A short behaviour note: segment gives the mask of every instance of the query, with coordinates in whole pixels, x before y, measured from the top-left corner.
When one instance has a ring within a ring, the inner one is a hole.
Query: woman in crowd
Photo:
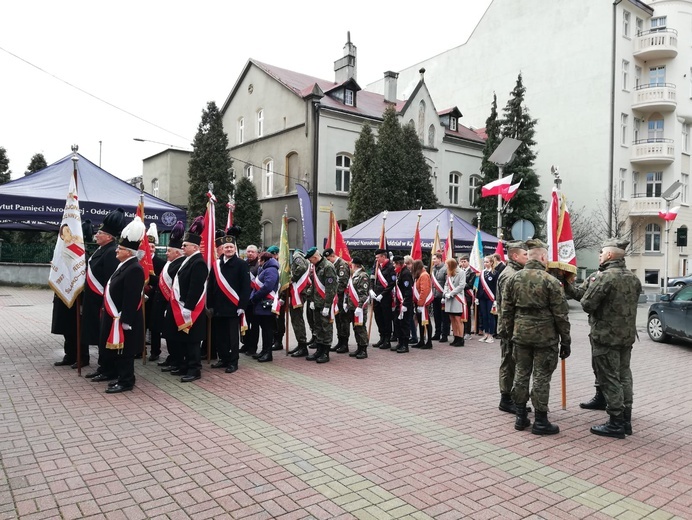
[[[447,275],[444,288],[445,308],[445,312],[449,315],[454,339],[450,345],[459,347],[464,345],[464,335],[463,314],[464,296],[463,292],[466,284],[464,274],[459,270],[457,261],[453,258],[449,258],[446,262],[447,270]]]
[[[409,334],[409,344],[418,344],[418,336],[417,332],[416,319],[417,313],[413,312],[410,319],[409,324],[407,331]],[[415,275],[413,275],[413,258],[409,255],[404,255],[404,264],[412,274],[415,281]]]
[[[430,306],[432,302],[432,287],[430,274],[425,269],[422,260],[415,260],[412,265],[412,273],[415,283],[413,294],[419,326],[419,342],[413,345],[413,348],[432,349],[432,326],[430,322]]]
[[[493,343],[496,332],[496,319],[495,296],[498,274],[496,260],[492,255],[485,257],[483,261],[484,267],[478,289],[477,296],[480,321],[484,335],[479,341],[489,343]]]
[[[273,360],[272,355],[273,338],[276,319],[272,311],[273,297],[278,298],[276,291],[278,290],[279,276],[278,272],[279,264],[272,254],[265,252],[259,258],[260,267],[258,271],[257,282],[252,284],[253,289],[250,298],[250,304],[253,308],[253,318],[252,327],[259,327],[261,333],[262,349],[260,353],[253,355],[259,362],[269,362]],[[248,345],[249,350],[256,350],[256,346]]]

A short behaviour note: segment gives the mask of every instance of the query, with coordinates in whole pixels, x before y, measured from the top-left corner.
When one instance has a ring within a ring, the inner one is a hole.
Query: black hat
[[[93,237],[95,233],[94,228],[90,219],[82,220],[82,234],[84,242],[93,242]]]
[[[185,232],[184,227],[182,221],[177,221],[177,223],[173,226],[168,246],[169,247],[177,249],[182,249],[182,240]]]
[[[379,249],[375,250],[375,255],[381,254],[386,255],[387,255],[387,251],[384,249]]]
[[[215,232],[215,243],[216,247],[223,245],[225,236],[226,236],[225,232],[222,230],[217,229]]]
[[[355,265],[361,266],[363,265],[363,261],[360,258],[356,257],[352,257],[351,262],[351,263]]]
[[[123,208],[117,208],[116,210],[112,211],[107,215],[104,218],[99,230],[105,233],[107,233],[115,237],[119,236],[125,226],[125,213]]]
[[[334,249],[330,248],[328,248],[323,250],[322,256],[327,257],[332,256],[330,255],[334,254]]]
[[[183,242],[191,243],[199,246],[201,243],[201,236],[204,229],[204,216],[199,216],[195,218],[188,231],[183,238]]]
[[[217,233],[217,241],[216,239],[217,246],[222,245],[226,243],[230,243],[235,245],[238,237],[242,231],[241,227],[234,225],[227,229],[222,239],[219,240],[218,235],[218,230]]]
[[[403,263],[405,260],[403,256],[397,255],[395,256],[393,256],[392,261],[396,263]]]

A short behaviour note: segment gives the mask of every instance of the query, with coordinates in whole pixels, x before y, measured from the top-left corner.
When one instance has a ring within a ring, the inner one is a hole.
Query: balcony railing
[[[647,194],[634,194],[629,202],[629,216],[636,216],[640,217],[657,216],[662,207],[662,199],[660,197],[655,197],[647,196]]]
[[[651,59],[672,58],[676,56],[678,52],[677,47],[677,30],[666,28],[668,29],[644,31],[636,35],[635,44],[634,56],[647,60]]]
[[[636,163],[657,163],[668,164],[673,162],[675,151],[673,139],[656,138],[634,141],[631,162]]]
[[[632,108],[645,112],[664,111],[670,111],[675,110],[677,104],[676,95],[676,88],[675,84],[664,83],[666,84],[651,84],[638,86],[635,90]]]

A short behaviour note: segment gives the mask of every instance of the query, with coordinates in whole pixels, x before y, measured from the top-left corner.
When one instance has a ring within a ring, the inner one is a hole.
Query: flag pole
[[[81,353],[81,305],[82,293],[80,293],[75,302],[76,306],[76,320],[77,342],[76,349],[77,347],[77,373],[78,377],[81,377],[81,369],[82,367],[81,362],[82,358]],[[78,146],[73,144],[72,149],[73,155],[72,159],[73,163],[73,173],[76,191],[78,195],[78,176],[77,163],[79,159],[77,154]],[[85,260],[86,258],[86,240],[84,236],[83,238],[85,246]]]
[[[387,217],[388,211],[384,210],[382,213],[382,224],[380,242],[380,249],[386,244],[385,231],[385,224]],[[368,318],[368,334],[367,332],[368,343],[369,345],[371,335],[372,323],[374,311],[374,303],[373,301]],[[380,263],[376,262],[375,270],[375,274],[374,278],[376,284],[377,278],[377,274],[379,271],[379,264]],[[383,238],[385,238],[384,243],[383,245]],[[373,287],[374,289],[374,282]]]
[[[207,321],[207,363],[210,364],[211,362],[212,340],[212,317],[211,313],[207,313],[208,318]],[[214,185],[213,182],[208,182],[208,190],[210,194],[213,193],[213,189]],[[207,247],[215,247],[215,242],[207,243]],[[212,198],[210,196],[207,208],[208,213],[210,209],[209,206],[211,203]],[[208,301],[205,296],[205,306],[208,312]],[[205,251],[205,255],[208,259],[211,252]],[[211,230],[212,235],[210,236],[215,236],[215,230]],[[209,233],[209,230],[204,229],[204,233]],[[210,208],[215,212],[215,208]]]
[[[563,410],[566,410],[566,360],[561,358],[561,406]],[[561,179],[557,167],[553,167],[552,172],[554,176],[554,182],[557,192],[558,200],[561,204],[562,198],[560,190],[562,180]],[[553,248],[557,247],[557,243],[553,244]],[[559,214],[559,208],[558,210],[558,216]]]
[[[143,290],[141,298],[142,326],[142,364],[146,366],[146,314],[145,310],[146,302],[144,291]],[[144,183],[140,182],[140,206],[142,209],[142,222],[144,225]],[[145,279],[148,280],[149,276],[149,272],[145,274]],[[146,232],[142,240],[147,238]]]
[[[479,334],[478,323],[478,307],[476,303],[477,298],[476,297],[477,288],[474,287],[473,312],[473,330],[477,335]],[[477,211],[477,232],[480,230],[482,213]],[[480,250],[481,256],[484,254],[484,251]],[[482,272],[475,275],[478,276],[482,276]]]
[[[290,278],[289,280],[289,288],[286,289],[286,293],[284,306],[285,322],[285,356],[289,356],[289,338],[290,334],[289,331],[290,321],[289,314],[290,316],[291,303]],[[287,222],[288,206],[285,204],[284,219],[283,224],[286,225],[286,233],[288,233]],[[289,262],[289,267],[290,265],[290,259]]]

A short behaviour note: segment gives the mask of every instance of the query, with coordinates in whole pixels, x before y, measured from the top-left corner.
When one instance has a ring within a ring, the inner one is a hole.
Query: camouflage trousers
[[[307,338],[306,327],[304,317],[304,310],[303,305],[299,307],[293,308],[290,309],[290,319],[295,336],[298,343],[307,343]]]
[[[557,366],[559,349],[557,344],[545,347],[536,347],[514,343],[513,355],[515,364],[515,373],[512,391],[512,400],[519,405],[526,404],[530,397],[535,410],[539,412],[548,412],[551,377]],[[530,379],[533,374],[533,387],[529,389]]]
[[[350,323],[352,322],[352,318],[349,312],[344,312],[342,307],[338,310],[341,311],[336,315],[335,320],[337,334],[337,338],[341,339],[345,339],[348,341],[350,334]],[[338,300],[341,305],[344,300],[344,295],[342,293],[338,295]]]
[[[368,309],[364,307],[363,312],[363,325],[356,325],[354,321],[354,310],[349,310],[349,312],[344,314],[347,320],[353,324],[353,330],[356,343],[357,347],[367,347],[368,343],[367,327],[368,315]]]
[[[624,408],[631,408],[633,401],[633,381],[630,366],[632,347],[620,345],[614,346],[592,342],[593,364],[595,368],[598,383],[606,401],[607,411],[610,415],[620,415]]]
[[[319,344],[331,346],[333,338],[333,325],[330,321],[330,315],[323,316],[320,308],[317,308],[312,311],[313,315],[314,327],[313,331],[317,343]]]
[[[513,349],[511,343],[505,339],[501,339],[501,362],[499,370],[499,386],[501,394],[511,394],[515,373],[515,362],[513,356]]]

